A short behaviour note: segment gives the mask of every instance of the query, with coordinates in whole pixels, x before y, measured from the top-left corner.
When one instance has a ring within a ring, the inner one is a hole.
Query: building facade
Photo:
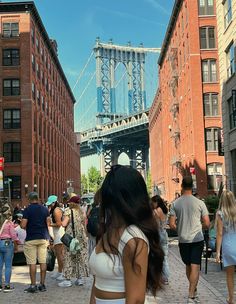
[[[218,137],[221,132],[222,125],[220,99],[217,40],[216,6],[213,0],[180,0],[175,2],[159,58],[159,88],[150,112],[150,137],[151,171],[153,188],[157,190],[168,200],[173,200],[178,192],[180,195],[182,175],[191,174],[194,180],[194,190],[202,197],[218,191],[222,180],[224,164],[224,159],[218,146]]]
[[[227,189],[233,190],[236,195],[236,76],[235,72],[236,66],[236,0],[228,0],[222,1],[216,0],[217,23],[218,31],[219,68],[220,72],[220,84],[222,100],[223,129],[224,139],[225,165]]]
[[[2,63],[0,67],[1,82],[0,91],[0,155],[5,157],[4,180],[5,196],[10,196],[13,203],[27,204],[27,193],[33,190],[38,191],[41,200],[45,201],[50,194],[56,194],[61,196],[68,186],[67,181],[73,181],[74,191],[79,192],[80,188],[80,161],[79,148],[74,131],[74,106],[75,100],[62,68],[58,59],[56,41],[50,40],[36,8],[33,2],[17,2],[13,3],[0,3],[0,29],[1,35],[0,40],[0,56]]]

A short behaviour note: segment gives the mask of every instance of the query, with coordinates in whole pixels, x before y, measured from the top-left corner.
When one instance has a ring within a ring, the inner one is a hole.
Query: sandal
[[[229,301],[229,299],[226,299],[226,303],[229,304],[234,304],[234,303]]]

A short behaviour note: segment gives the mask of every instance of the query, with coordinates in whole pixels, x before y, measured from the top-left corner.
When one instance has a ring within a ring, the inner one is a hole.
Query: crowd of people
[[[155,195],[150,199],[144,179],[138,171],[130,167],[119,165],[115,165],[107,174],[101,187],[95,195],[93,206],[82,206],[80,197],[74,194],[66,198],[60,203],[56,195],[50,195],[44,205],[40,203],[37,192],[32,192],[28,194],[29,204],[22,212],[17,206],[12,214],[10,206],[6,204],[0,207],[0,291],[9,292],[13,290],[10,284],[13,254],[23,245],[26,261],[29,266],[30,284],[24,291],[28,293],[43,292],[47,290],[45,282],[47,266],[47,253],[49,248],[53,250],[57,259],[58,268],[51,276],[57,283],[58,287],[65,288],[75,285],[82,286],[86,277],[93,275],[94,281],[91,292],[90,304],[107,304],[144,303],[146,292],[152,293],[155,297],[158,290],[169,283],[171,272],[168,262],[168,235],[166,229],[167,221],[171,229],[177,230],[180,256],[186,268],[186,276],[189,283],[187,303],[200,303],[197,287],[199,279],[200,268],[204,245],[204,237],[203,230],[208,229],[210,237],[209,246],[216,254],[216,262],[222,262],[226,270],[228,293],[227,303],[234,304],[234,276],[236,261],[236,203],[234,195],[231,191],[224,190],[221,195],[218,209],[214,221],[210,222],[208,211],[204,202],[192,194],[193,181],[190,175],[182,178],[182,193],[172,203],[169,211],[166,203],[162,197]],[[37,262],[40,266],[40,281],[36,283],[36,274]],[[3,265],[5,268],[4,285],[2,280],[3,274]]]

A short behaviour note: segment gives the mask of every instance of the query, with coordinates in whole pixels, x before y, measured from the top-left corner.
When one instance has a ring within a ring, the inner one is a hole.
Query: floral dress
[[[67,249],[65,250],[64,261],[64,275],[66,279],[78,278],[86,276],[89,274],[88,269],[88,255],[87,240],[84,223],[84,218],[82,210],[79,207],[78,209],[72,208],[74,209],[67,208],[64,213],[64,216],[68,216],[70,218],[70,222],[66,228],[65,232],[73,236],[72,225],[71,214],[71,210],[73,213],[75,233],[75,237],[79,240],[81,249],[78,253],[74,255]]]

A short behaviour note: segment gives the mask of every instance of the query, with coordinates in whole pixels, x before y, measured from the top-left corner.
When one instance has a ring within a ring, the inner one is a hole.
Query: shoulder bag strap
[[[75,233],[74,220],[73,210],[71,208],[71,216],[72,228],[73,236],[75,239]]]

